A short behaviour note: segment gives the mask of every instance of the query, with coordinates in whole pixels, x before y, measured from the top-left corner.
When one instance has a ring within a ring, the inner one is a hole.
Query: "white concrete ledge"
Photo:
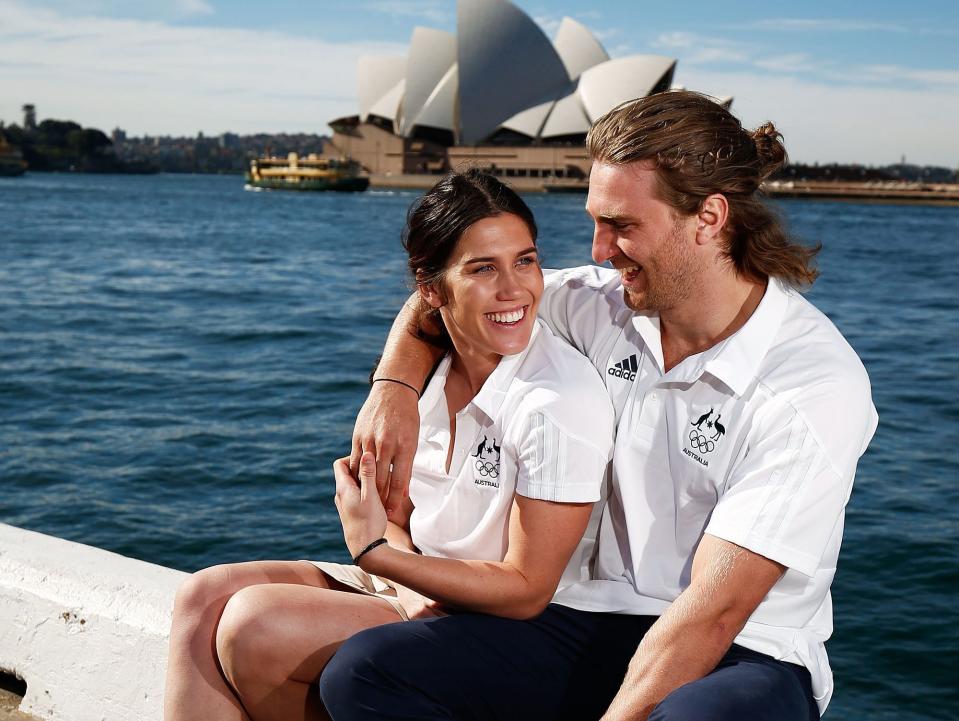
[[[23,679],[28,687],[20,710],[50,721],[160,721],[169,629],[174,595],[184,573],[84,545],[0,524],[0,668]]]

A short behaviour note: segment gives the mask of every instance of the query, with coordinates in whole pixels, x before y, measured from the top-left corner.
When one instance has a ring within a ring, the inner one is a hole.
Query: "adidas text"
[[[636,372],[625,371],[621,368],[616,367],[614,368],[609,368],[607,372],[610,375],[618,378],[622,378],[629,381],[634,381],[636,376]]]

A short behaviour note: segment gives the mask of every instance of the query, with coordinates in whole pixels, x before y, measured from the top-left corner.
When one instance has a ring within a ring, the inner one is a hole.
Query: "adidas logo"
[[[629,381],[634,381],[636,377],[636,373],[638,366],[637,356],[634,354],[608,368],[607,372],[609,375]]]

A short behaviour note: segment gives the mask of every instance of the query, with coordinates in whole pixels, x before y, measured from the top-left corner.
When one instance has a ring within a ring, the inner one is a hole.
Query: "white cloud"
[[[183,16],[200,16],[213,14],[214,10],[211,4],[203,0],[176,0],[174,6],[177,13]]]
[[[366,6],[372,9],[399,18],[412,17],[431,24],[440,25],[446,25],[452,22],[453,16],[450,10],[450,3],[440,0],[375,0]]]
[[[771,119],[784,134],[789,155],[795,162],[857,162],[876,165],[896,162],[904,153],[911,162],[956,167],[959,163],[959,139],[954,128],[954,118],[959,116],[959,93],[944,93],[934,90],[828,84],[814,79],[745,70],[741,72],[716,72],[700,67],[685,67],[680,63],[676,79],[677,84],[716,96],[734,95],[733,111],[751,129]]]
[[[755,65],[766,70],[789,73],[808,73],[816,70],[818,67],[810,58],[806,53],[791,53],[766,58],[755,61]]]
[[[541,28],[548,38],[554,39],[562,22],[562,18],[560,17],[547,15],[537,15],[533,17],[534,22]]]
[[[906,28],[900,25],[863,20],[815,19],[785,18],[776,18],[758,20],[748,24],[744,27],[768,30],[798,31],[837,32],[888,32],[901,33],[908,32]]]
[[[719,38],[682,31],[662,33],[652,43],[652,47],[670,54],[678,56],[681,64],[700,65],[722,63],[744,63],[748,61],[753,51],[745,44]]]
[[[280,32],[174,26],[158,22],[85,17],[66,17],[54,11],[34,8],[15,0],[0,0],[0,15],[5,19],[0,29],[0,117],[8,122],[20,119],[20,104],[36,103],[40,118],[61,117],[106,130],[118,125],[135,134],[195,134],[199,129],[212,134],[228,130],[242,132],[281,130],[328,133],[327,120],[356,112],[356,65],[360,55],[401,55],[407,48],[395,43],[332,43]]]

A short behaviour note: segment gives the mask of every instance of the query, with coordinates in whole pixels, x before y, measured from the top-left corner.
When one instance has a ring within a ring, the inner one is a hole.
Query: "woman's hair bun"
[[[787,161],[787,156],[782,135],[771,122],[766,122],[750,133],[755,144],[760,167],[759,172],[760,178],[764,180],[785,165]]]

